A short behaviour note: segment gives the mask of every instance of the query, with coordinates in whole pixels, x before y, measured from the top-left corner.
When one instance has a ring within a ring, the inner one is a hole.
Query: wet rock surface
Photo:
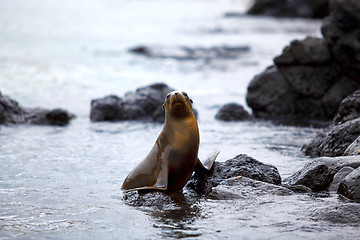
[[[257,76],[250,82],[246,99],[248,104],[252,108],[254,117],[275,120],[282,120],[289,123],[306,122],[310,125],[314,121],[330,122],[334,117],[341,101],[355,91],[360,88],[359,74],[360,70],[360,62],[358,54],[360,47],[360,19],[358,15],[360,7],[360,1],[346,1],[334,0],[329,2],[331,7],[330,15],[324,21],[322,27],[323,39],[309,37],[303,40],[296,40],[284,49],[282,54],[274,59],[274,65]],[[348,110],[351,104],[345,104],[337,121],[341,121],[345,117],[354,118],[354,113]],[[355,100],[348,99],[352,104]],[[277,86],[271,88],[268,86]]]
[[[110,121],[133,120],[144,120],[158,122],[164,122],[165,116],[164,112],[161,109],[165,98],[168,93],[175,90],[162,83],[157,83],[145,87],[139,88],[134,92],[127,92],[123,98],[114,95],[108,96],[104,98],[92,100],[90,117],[92,121]]]
[[[314,160],[307,164],[301,169],[283,181],[283,186],[287,187],[292,190],[296,192],[307,192],[295,190],[298,189],[302,189],[298,187],[304,185],[314,191],[320,191],[328,189],[332,191],[337,190],[336,186],[349,174],[350,170],[360,167],[360,158],[353,156],[344,156],[340,157],[322,157]]]
[[[253,198],[255,199],[261,196],[270,195],[274,195],[285,196],[293,194],[293,192],[287,188],[269,183],[252,179],[247,177],[236,177],[234,178],[230,178],[221,182],[218,186],[212,188],[210,192],[208,193],[207,197],[218,200],[243,199],[249,199]]]
[[[347,156],[360,155],[360,135],[357,139],[347,147],[343,155]]]
[[[304,166],[305,167],[291,176],[284,180],[284,185],[303,185],[315,191],[318,191],[326,189],[326,187],[330,184],[332,180],[332,176],[326,164],[320,161],[316,161],[308,164]]]
[[[342,168],[334,175],[333,180],[329,188],[329,191],[337,191],[340,183],[346,176],[354,170],[354,168],[347,166],[346,166]]]
[[[209,171],[199,169],[195,169],[195,172],[190,179],[186,186],[186,187],[195,191],[199,193],[204,193],[208,192],[211,188],[217,186],[221,182],[226,179],[235,177],[240,176],[247,177],[256,180],[266,182],[277,185],[281,184],[281,178],[277,168],[271,165],[266,164],[262,163],[255,159],[244,154],[241,154],[232,159],[230,159],[224,162],[215,162],[213,168]]]
[[[232,121],[249,120],[251,117],[249,113],[240,105],[235,103],[230,103],[221,107],[219,111],[216,115],[215,118],[219,120],[228,121]]]
[[[324,129],[324,132],[319,133],[311,142],[303,146],[302,149],[306,155],[308,155],[312,157],[327,156],[333,157],[338,156],[342,156],[345,152],[348,147],[360,136],[360,117],[342,124],[328,127],[329,128]]]
[[[340,183],[338,189],[338,193],[350,199],[360,202],[360,168],[357,168],[346,176]]]
[[[188,60],[200,60],[223,59],[231,59],[236,58],[250,51],[250,48],[247,46],[226,46],[204,47],[169,47],[143,46],[139,46],[132,48],[128,51],[135,54],[141,55],[152,58],[172,59],[185,61]]]
[[[313,140],[303,146],[302,149],[306,155],[313,157],[324,156],[358,155],[360,149],[359,144],[356,140],[360,135],[360,116],[359,118],[360,108],[359,95],[360,91],[357,91],[347,97],[340,103],[338,111],[333,121],[333,124],[324,129],[323,131],[318,133]]]
[[[328,15],[329,11],[329,7],[328,4],[329,0],[295,0],[291,1],[283,0],[255,0],[253,6],[248,10],[248,14],[255,15],[260,15],[282,17],[289,17],[312,18],[322,18]]]
[[[339,106],[339,108],[336,115],[334,119],[334,123],[336,124],[345,122],[353,119],[360,118],[360,90],[357,91],[343,99]]]
[[[39,108],[24,108],[19,105],[16,101],[7,96],[5,96],[0,93],[0,124],[25,124],[48,125],[52,125],[65,126],[76,116],[62,109],[58,109],[50,110]]]

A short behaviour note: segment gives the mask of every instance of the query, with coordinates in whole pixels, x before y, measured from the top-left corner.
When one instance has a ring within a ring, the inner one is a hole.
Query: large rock
[[[226,179],[234,177],[241,176],[247,177],[252,179],[270,183],[278,185],[281,184],[281,178],[277,168],[271,165],[266,164],[262,163],[255,159],[246,155],[242,154],[230,159],[224,162],[215,162],[213,167],[211,171],[206,171],[199,169],[195,169],[195,172],[185,187],[192,189],[199,193],[205,193],[209,191],[212,187],[217,186],[221,182]]]
[[[295,40],[289,46],[284,49],[283,54],[274,59],[275,67],[270,67],[261,74],[257,76],[249,83],[246,99],[248,104],[252,109],[255,117],[288,122],[310,123],[314,121],[330,121],[334,116],[341,100],[356,90],[360,85],[355,80],[342,76],[341,69],[331,58],[331,54],[326,43],[323,39],[309,37],[301,41]]]
[[[360,202],[360,168],[357,168],[357,169],[353,171],[344,178],[341,182],[338,189],[338,193],[350,199]]]
[[[288,124],[306,123],[311,124],[318,122],[330,122],[335,115],[341,101],[355,91],[360,88],[360,9],[360,1],[352,0],[348,1],[338,0],[330,0],[331,9],[330,14],[324,21],[322,27],[324,39],[309,37],[301,41],[296,40],[283,50],[282,54],[274,59],[275,66],[270,67],[251,81],[248,88],[247,103],[252,108],[254,117],[283,121]],[[285,1],[292,4],[298,1]]]
[[[342,156],[345,152],[349,145],[354,142],[357,137],[360,136],[360,118],[358,118],[339,125],[333,125],[325,129],[324,132],[319,133],[310,143],[303,145],[302,149],[306,155],[308,155],[312,157],[327,156],[333,157],[338,156]]]
[[[145,87],[139,88],[134,92],[129,92],[122,98],[113,95],[105,97],[106,98],[92,100],[90,117],[92,121],[110,121],[133,120],[148,120],[158,122],[163,122],[165,117],[164,113],[161,109],[165,98],[168,93],[175,90],[162,83],[158,83]]]
[[[26,124],[49,125],[54,125],[63,126],[67,125],[74,116],[73,114],[69,113],[65,110],[59,109],[50,110],[39,108],[25,108],[21,107],[18,103],[7,96],[5,96],[0,93],[0,124]]]
[[[216,115],[215,118],[219,120],[228,121],[233,121],[248,120],[250,119],[250,115],[241,105],[234,103],[230,103],[221,107],[219,111]]]
[[[285,0],[255,0],[253,4],[249,10],[248,9],[248,14],[255,15],[260,15],[282,17],[290,17],[313,18],[322,18],[329,14],[328,0],[291,0],[293,1]]]

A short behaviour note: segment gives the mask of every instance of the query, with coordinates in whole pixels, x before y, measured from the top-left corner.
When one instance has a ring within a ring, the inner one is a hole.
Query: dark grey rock
[[[328,187],[332,180],[332,176],[326,164],[320,161],[315,161],[308,164],[307,164],[300,170],[284,180],[284,185],[290,185],[288,186],[297,185],[303,185],[315,191],[320,191],[325,189]]]
[[[346,156],[351,156],[360,155],[360,135],[358,138],[354,140],[354,142],[349,145],[346,149],[343,155]]]
[[[308,155],[312,157],[327,156],[333,157],[338,156],[342,156],[347,148],[360,134],[360,117],[346,122],[342,124],[329,127],[322,132],[317,135],[310,143],[303,145],[302,149],[306,155]]]
[[[329,170],[331,175],[333,176],[344,167],[351,167],[355,169],[359,167],[360,167],[360,158],[357,156],[340,156],[338,157],[322,157],[318,158],[315,160],[313,161],[319,161],[325,163]]]
[[[292,103],[295,101],[295,96],[289,89],[289,85],[281,75],[276,67],[270,67],[264,72],[256,76],[250,83],[248,87],[248,91],[246,97],[247,104],[252,108],[253,113],[254,117],[258,118],[273,119],[286,118],[293,115],[294,111],[294,107]]]
[[[339,185],[338,192],[340,194],[350,199],[360,202],[360,168],[357,168],[349,174],[343,179]]]
[[[329,14],[328,0],[294,0],[290,1],[286,0],[255,0],[254,3],[248,11],[248,14],[255,15],[260,15],[280,17],[289,17],[312,18],[322,18]]]
[[[267,195],[271,195],[286,196],[294,194],[292,191],[284,187],[265,182],[260,181],[245,177],[236,177],[234,178],[230,178],[221,182],[218,186],[212,188],[210,192],[207,195],[209,198],[217,200],[245,199],[256,199],[259,197],[263,197]]]
[[[360,88],[360,1],[352,0],[348,1],[338,0],[330,0],[331,9],[329,17],[324,19],[322,27],[323,39],[309,37],[301,41],[296,40],[284,49],[282,54],[274,59],[275,66],[270,67],[251,81],[248,88],[247,103],[252,108],[254,117],[280,121],[286,124],[299,124],[329,123],[334,117],[341,101],[355,91]],[[299,1],[286,1],[282,4],[278,1],[283,7],[287,4],[298,4]],[[268,0],[259,1],[266,5],[273,5],[272,1]],[[272,88],[268,86],[277,86]]]
[[[360,90],[359,90],[357,91],[356,91],[352,94],[348,96],[340,103],[338,111],[334,119],[334,123],[343,123],[350,120],[357,118],[360,118]]]
[[[349,168],[354,169],[360,167],[360,158],[353,156],[342,156],[340,157],[324,157],[318,158],[305,165],[304,167],[283,181],[283,186],[286,187],[295,192],[301,192],[305,193],[310,191],[306,188],[309,188],[314,191],[319,191],[328,189],[333,189],[336,184],[338,184],[338,179],[342,180],[339,171],[344,171]],[[331,183],[333,187],[329,187]],[[335,175],[339,172],[338,176]]]
[[[325,38],[331,47],[331,50],[335,60],[342,66],[344,73],[359,82],[360,80],[359,76],[360,72],[360,60],[359,56],[360,48],[360,3],[356,0],[350,0],[346,1],[340,0],[330,0],[330,8],[331,14],[325,19],[321,30]]]
[[[134,92],[129,92],[122,98],[113,95],[100,99],[91,100],[91,112],[90,117],[92,121],[110,121],[133,120],[145,120],[159,122],[163,122],[165,117],[163,111],[161,111],[166,95],[170,92],[175,90],[162,83],[158,83],[145,87],[139,88]]]
[[[67,111],[62,109],[58,109],[50,110],[38,108],[25,108],[21,107],[18,103],[7,96],[3,96],[0,92],[0,124],[26,124],[49,125],[53,125],[64,126],[68,124],[75,116]]]
[[[188,188],[194,190],[199,193],[205,193],[209,191],[212,187],[217,186],[221,182],[226,179],[239,176],[242,176],[265,182],[271,183],[277,185],[281,184],[281,178],[277,168],[271,165],[266,164],[262,163],[255,159],[246,155],[242,154],[230,159],[224,162],[215,162],[213,167],[210,171],[206,171],[199,169],[195,169],[195,172],[190,179],[186,186]]]
[[[216,115],[215,118],[219,120],[228,121],[250,120],[250,115],[241,105],[234,103],[230,103],[221,107],[219,111]]]
[[[346,176],[354,170],[354,168],[347,166],[346,166],[342,168],[334,175],[333,180],[329,188],[329,191],[337,191],[340,183]]]
[[[213,59],[232,59],[237,58],[243,54],[249,52],[250,50],[249,46],[217,46],[208,48],[202,47],[171,47],[159,46],[161,47],[153,46],[139,46],[129,49],[129,52],[136,54],[145,56],[151,58],[173,59],[176,60],[205,60],[207,61]]]

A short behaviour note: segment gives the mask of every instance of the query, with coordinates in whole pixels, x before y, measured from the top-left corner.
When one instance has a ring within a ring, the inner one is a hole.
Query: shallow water
[[[26,107],[66,108],[78,116],[68,127],[32,126],[0,126],[0,238],[36,239],[40,238],[113,239],[197,238],[202,239],[257,239],[290,238],[305,239],[322,237],[328,239],[358,237],[359,213],[345,215],[358,205],[339,199],[336,194],[318,197],[306,195],[257,197],[238,200],[211,200],[195,196],[185,189],[184,193],[169,197],[169,204],[163,205],[138,206],[125,202],[120,186],[127,173],[148,153],[162,128],[161,124],[128,121],[115,123],[93,123],[89,121],[90,100],[112,94],[122,95],[128,91],[156,82],[165,82],[171,87],[185,91],[193,98],[195,107],[199,112],[201,142],[199,155],[202,159],[215,149],[221,150],[218,161],[224,161],[243,152],[263,162],[275,165],[284,179],[310,160],[301,153],[300,147],[315,135],[317,129],[274,125],[267,122],[218,122],[214,117],[220,106],[231,101],[245,105],[246,87],[253,76],[261,72],[291,40],[309,35],[319,36],[320,21],[248,17],[225,18],[224,13],[230,11],[243,11],[249,1],[214,0],[184,1],[159,0],[139,1],[112,0],[98,1],[53,1],[37,0],[27,1],[13,0],[0,2],[0,89],[2,94],[10,96]],[[224,46],[249,46],[251,50],[235,59],[220,59],[188,61],[178,61],[170,59],[150,59],[128,53],[128,49],[141,44],[172,47],[180,46],[201,47]]]

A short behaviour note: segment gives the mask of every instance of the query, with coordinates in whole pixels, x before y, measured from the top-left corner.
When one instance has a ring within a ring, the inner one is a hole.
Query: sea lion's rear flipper
[[[209,156],[204,162],[202,162],[198,159],[196,166],[195,170],[196,169],[206,169],[208,171],[212,169],[210,168],[212,168],[216,158],[217,158],[218,155],[220,151],[217,151],[215,152],[210,155]]]

